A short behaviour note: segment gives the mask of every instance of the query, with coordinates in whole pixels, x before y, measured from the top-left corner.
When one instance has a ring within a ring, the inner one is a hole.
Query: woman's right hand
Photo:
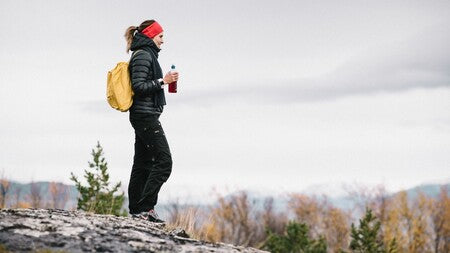
[[[178,72],[175,72],[171,71],[169,72],[164,76],[163,81],[166,85],[167,84],[174,82],[178,80]]]

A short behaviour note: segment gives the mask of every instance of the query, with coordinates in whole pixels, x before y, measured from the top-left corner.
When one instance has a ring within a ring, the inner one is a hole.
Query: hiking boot
[[[137,219],[142,219],[146,220],[148,219],[147,215],[148,217],[148,212],[140,212],[142,213],[137,213],[131,214],[131,217]]]
[[[154,209],[152,209],[148,212],[147,213],[147,219],[152,222],[159,223],[164,223],[165,221],[160,219],[158,215]]]

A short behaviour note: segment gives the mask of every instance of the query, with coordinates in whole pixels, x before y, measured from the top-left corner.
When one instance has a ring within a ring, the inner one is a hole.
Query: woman
[[[129,66],[132,88],[134,92],[133,103],[130,109],[129,119],[135,132],[135,152],[128,190],[130,214],[134,217],[147,219],[154,222],[165,222],[159,218],[154,209],[157,202],[158,194],[162,186],[170,176],[172,168],[172,161],[171,154],[159,117],[163,111],[165,103],[164,87],[168,84],[178,80],[178,73],[169,72],[163,77],[162,71],[158,61],[158,54],[163,43],[163,29],[155,20],[147,20],[137,27],[131,25],[126,31],[125,36],[127,43],[127,52],[133,51]]]

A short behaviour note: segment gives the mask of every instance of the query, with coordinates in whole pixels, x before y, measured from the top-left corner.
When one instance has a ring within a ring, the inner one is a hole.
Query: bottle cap
[[[171,69],[175,69],[175,65],[173,65],[172,64]]]

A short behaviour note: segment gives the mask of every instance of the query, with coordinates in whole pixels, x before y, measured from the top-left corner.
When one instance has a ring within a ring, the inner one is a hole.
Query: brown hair
[[[133,38],[136,31],[139,32],[141,32],[147,27],[155,22],[155,20],[147,20],[143,22],[138,26],[131,26],[127,28],[124,36],[126,40],[127,44],[127,47],[126,52],[128,53],[130,49]]]

